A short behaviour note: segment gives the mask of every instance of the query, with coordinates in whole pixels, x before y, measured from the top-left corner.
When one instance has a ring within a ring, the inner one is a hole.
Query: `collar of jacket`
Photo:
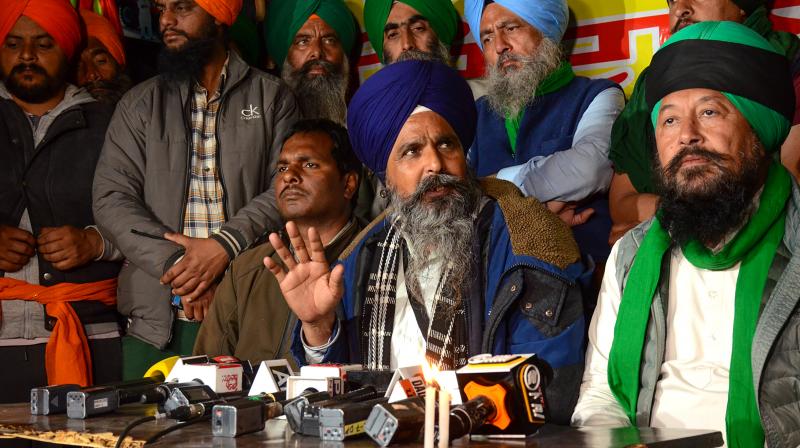
[[[252,68],[240,57],[236,51],[228,48],[228,60],[227,71],[225,81],[221,86],[220,94],[220,98],[224,98],[228,92],[236,86],[247,76]],[[164,83],[165,88],[172,89],[177,89],[180,94],[181,104],[186,104],[192,89],[192,82],[182,82],[177,85]]]

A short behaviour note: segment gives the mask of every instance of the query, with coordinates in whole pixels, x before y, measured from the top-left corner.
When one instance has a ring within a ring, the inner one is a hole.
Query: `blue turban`
[[[462,146],[465,150],[472,145],[477,123],[477,114],[471,90],[466,82],[455,70],[438,62],[424,61],[405,61],[389,65],[370,77],[356,92],[350,102],[347,118],[348,131],[353,148],[359,159],[383,180],[391,150],[403,126],[417,106],[424,106],[442,116],[456,132]]]
[[[561,42],[567,27],[569,16],[569,10],[566,0],[496,0],[492,1],[480,0],[465,0],[464,14],[477,43],[482,49],[482,43],[480,37],[480,24],[485,6],[490,3],[496,3],[506,8],[520,17],[543,34],[547,38],[557,43]]]

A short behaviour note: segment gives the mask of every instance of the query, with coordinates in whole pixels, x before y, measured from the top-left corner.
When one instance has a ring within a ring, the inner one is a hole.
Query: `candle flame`
[[[437,385],[437,376],[439,375],[439,371],[438,366],[429,363],[426,361],[421,363],[421,368],[423,372],[423,376],[426,384],[431,385]]]

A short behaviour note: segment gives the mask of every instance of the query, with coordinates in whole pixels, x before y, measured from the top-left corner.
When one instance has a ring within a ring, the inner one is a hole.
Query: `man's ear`
[[[359,173],[355,171],[351,171],[345,174],[345,198],[349,200],[355,195],[359,187]]]

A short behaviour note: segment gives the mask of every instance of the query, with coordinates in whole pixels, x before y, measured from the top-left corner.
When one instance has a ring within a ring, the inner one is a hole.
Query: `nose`
[[[426,175],[435,174],[440,174],[442,171],[444,165],[441,153],[433,146],[429,145],[424,149],[423,154],[423,162],[424,172]]]
[[[671,9],[671,13],[677,20],[686,19],[690,18],[693,14],[693,9],[690,0],[676,0]]]
[[[90,82],[95,82],[101,80],[102,78],[99,71],[95,65],[93,64],[88,64],[87,66],[86,75],[86,79]]]
[[[19,59],[23,62],[27,63],[31,63],[37,60],[36,46],[34,40],[25,40],[22,46],[22,50],[19,54]]]
[[[493,40],[495,51],[498,55],[511,51],[512,47],[505,34],[503,30],[497,29]]]
[[[174,27],[176,24],[176,18],[174,14],[170,10],[165,8],[161,12],[159,18],[160,31],[163,33],[168,29]]]
[[[703,136],[699,129],[699,123],[695,117],[688,117],[680,121],[680,128],[679,143],[683,146],[700,145],[703,141]]]
[[[414,39],[410,32],[406,28],[401,28],[400,31],[401,47],[401,51],[406,51],[416,49],[416,44]]]
[[[302,179],[297,169],[293,165],[289,165],[280,177],[281,181],[286,185],[293,185],[301,183]]]
[[[322,43],[322,39],[313,39],[309,45],[309,52],[308,54],[309,60],[316,60],[324,58],[324,51]]]

